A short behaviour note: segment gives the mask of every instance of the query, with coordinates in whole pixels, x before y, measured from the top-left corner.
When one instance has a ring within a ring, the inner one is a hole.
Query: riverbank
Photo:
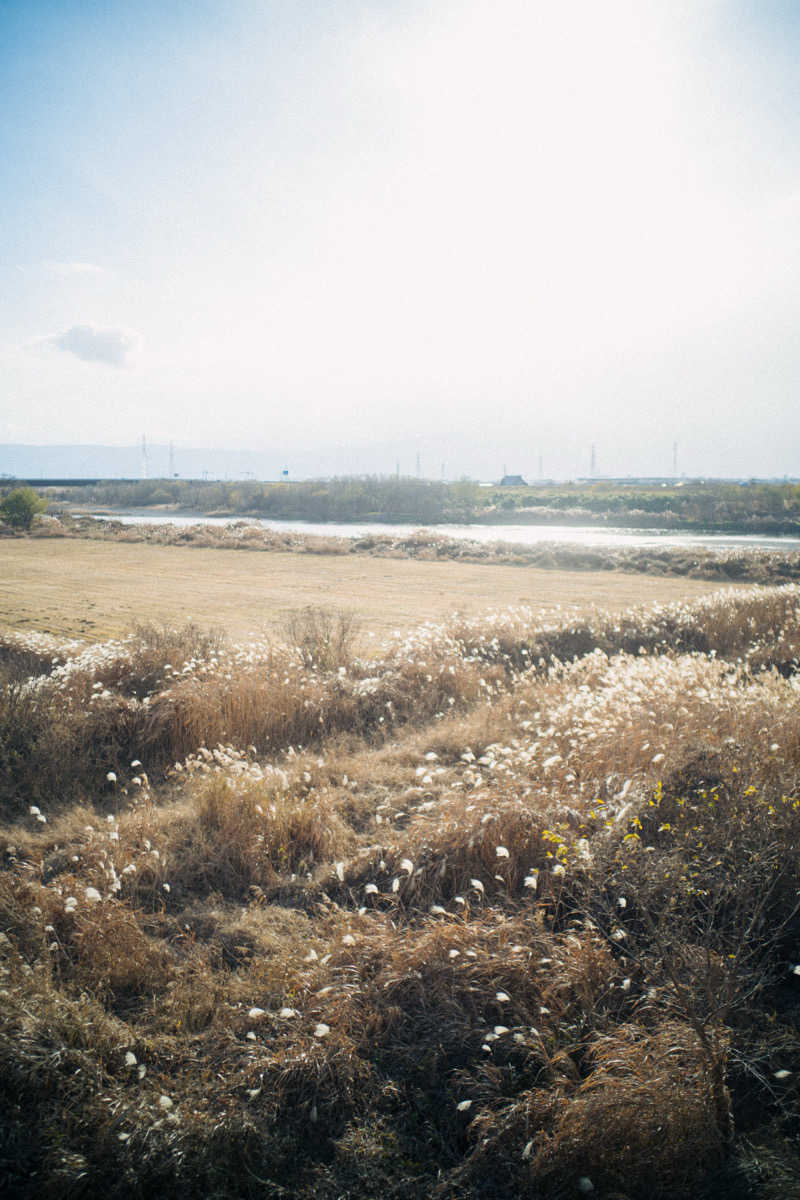
[[[800,537],[800,523],[797,519],[755,515],[749,516],[741,515],[729,520],[693,519],[670,512],[664,513],[632,509],[628,511],[595,511],[587,508],[561,509],[542,506],[533,508],[515,508],[507,511],[500,507],[487,510],[471,518],[475,523],[494,525],[553,525],[594,526],[598,528],[640,528],[644,525],[650,529],[666,532],[703,535],[724,534],[746,536],[751,535]]]
[[[328,522],[325,518],[293,513],[267,516],[257,508],[214,507],[207,509],[195,509],[176,504],[159,504],[136,507],[136,516],[190,520],[202,523],[208,520],[256,520],[273,519],[337,525],[404,525],[411,529],[431,524],[462,528],[467,525],[508,527],[519,526],[550,528],[554,526],[589,527],[599,530],[627,529],[697,536],[751,536],[800,538],[800,519],[758,515],[738,515],[735,519],[717,520],[698,520],[679,516],[673,512],[661,513],[638,509],[599,512],[588,508],[561,508],[544,506],[505,508],[499,505],[459,515],[441,515],[427,523],[416,516],[385,512],[351,515],[334,515]],[[56,509],[56,515],[104,517],[113,521],[130,513],[130,508],[115,506],[91,507],[67,505]]]
[[[423,561],[454,561],[473,564],[521,566],[544,570],[616,572],[661,576],[678,576],[724,582],[770,583],[800,580],[800,551],[763,549],[711,550],[696,546],[676,547],[647,546],[638,548],[607,546],[599,547],[548,542],[525,545],[501,541],[482,542],[410,528],[407,534],[370,533],[355,537],[331,536],[272,529],[242,520],[229,524],[126,524],[118,520],[63,516],[40,521],[30,536],[37,538],[69,538],[259,552],[417,559]]]
[[[677,532],[776,535],[800,535],[800,486],[795,482],[695,480],[586,480],[571,482],[483,486],[473,481],[450,482],[390,477],[362,477],[288,482],[166,480],[110,481],[86,486],[50,489],[49,500],[112,510],[126,507],[137,511],[157,507],[159,511],[189,512],[292,521],[421,525],[581,525],[602,528],[646,528]]]

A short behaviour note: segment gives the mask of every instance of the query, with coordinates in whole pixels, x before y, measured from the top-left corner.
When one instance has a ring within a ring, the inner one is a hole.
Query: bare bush
[[[286,621],[286,635],[290,645],[299,651],[305,666],[324,671],[329,671],[348,666],[353,659],[355,639],[358,633],[358,623],[353,613],[317,606],[308,606],[289,615]]]

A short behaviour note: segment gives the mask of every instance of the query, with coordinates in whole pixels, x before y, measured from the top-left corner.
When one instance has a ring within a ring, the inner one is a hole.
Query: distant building
[[[508,474],[503,476],[499,486],[504,487],[513,487],[528,486],[526,482],[521,475],[510,475]]]

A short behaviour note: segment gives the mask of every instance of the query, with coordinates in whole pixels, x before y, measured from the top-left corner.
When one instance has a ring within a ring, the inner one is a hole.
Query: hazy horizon
[[[399,453],[432,455],[422,473],[496,477],[503,471],[562,476],[589,475],[592,443],[599,475],[670,475],[677,441],[679,474],[731,476],[797,476],[800,451],[798,308],[800,232],[800,9],[788,0],[577,0],[561,5],[520,0],[303,0],[85,4],[72,0],[8,0],[0,9],[2,223],[0,227],[0,442],[42,445],[159,443],[301,457],[308,463],[367,459],[379,446],[388,472]]]
[[[521,475],[529,485],[577,481],[651,478],[662,479],[798,483],[800,474],[776,476],[692,474],[681,472],[676,477],[669,471],[649,476],[631,471],[619,477],[598,468],[593,475],[580,465],[571,473],[556,473],[546,470],[546,463],[522,457],[512,458],[508,464],[469,448],[453,462],[436,457],[436,445],[421,443],[421,450],[410,443],[356,447],[334,446],[321,453],[282,454],[276,450],[237,450],[169,444],[148,444],[146,475],[142,460],[141,445],[41,445],[0,443],[0,483],[4,479],[88,478],[113,479],[162,479],[272,482],[288,480],[294,482],[331,479],[393,478],[454,483],[465,479],[486,484],[498,482],[505,475]]]

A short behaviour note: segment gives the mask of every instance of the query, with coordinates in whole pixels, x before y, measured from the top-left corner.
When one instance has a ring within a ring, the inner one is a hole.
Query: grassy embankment
[[[800,1048],[800,794],[800,592],[790,587],[741,590],[695,601],[583,618],[545,617],[526,607],[416,629],[361,660],[338,622],[298,618],[290,642],[231,646],[190,626],[88,647],[30,634],[7,635],[2,642],[0,950],[0,1183],[13,1195],[353,1198],[597,1197],[782,1197],[797,1194]]]

